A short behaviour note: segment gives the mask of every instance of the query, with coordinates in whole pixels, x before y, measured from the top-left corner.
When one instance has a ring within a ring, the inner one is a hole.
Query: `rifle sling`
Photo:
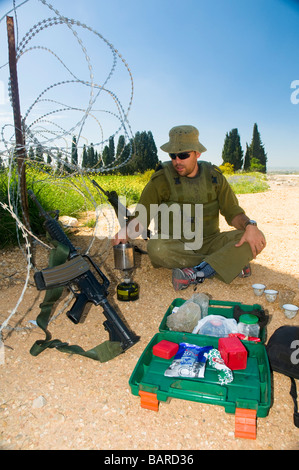
[[[101,344],[85,352],[80,346],[74,345],[70,345],[57,339],[52,340],[52,336],[48,329],[48,325],[54,304],[58,301],[62,294],[64,287],[57,287],[46,291],[44,300],[40,305],[41,310],[36,320],[37,324],[44,332],[46,336],[45,340],[39,340],[34,343],[30,350],[30,354],[33,356],[37,356],[47,348],[55,348],[60,351],[71,354],[76,354],[87,357],[100,362],[107,362],[123,352],[120,342],[113,342],[109,340],[105,341]],[[66,262],[69,254],[69,248],[51,239],[52,244],[56,247],[51,250],[49,258],[49,268],[60,265]]]

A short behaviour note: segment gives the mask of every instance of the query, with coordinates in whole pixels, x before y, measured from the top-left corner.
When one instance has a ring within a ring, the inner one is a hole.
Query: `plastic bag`
[[[201,347],[193,344],[185,343],[180,343],[178,352],[176,354],[173,361],[166,371],[165,371],[164,375],[168,377],[182,377],[197,378],[204,377],[205,368],[208,352],[214,348],[210,346]]]
[[[197,304],[201,307],[201,314],[202,318],[203,318],[208,315],[209,299],[208,295],[207,295],[203,293],[196,293],[192,295],[191,298],[186,301],[186,303],[193,302]]]
[[[209,315],[204,318],[200,320],[191,333],[196,334],[208,335],[218,337],[228,337],[232,333],[237,333],[238,329],[236,320],[232,318],[228,318],[218,315]]]
[[[169,329],[174,331],[189,332],[191,333],[194,328],[202,316],[201,311],[201,307],[197,304],[193,302],[186,302],[179,307],[174,309],[173,312],[167,318],[166,324]]]

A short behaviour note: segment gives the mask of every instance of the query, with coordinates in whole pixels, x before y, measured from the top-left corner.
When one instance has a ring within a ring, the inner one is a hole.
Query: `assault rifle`
[[[41,215],[45,220],[44,224],[47,231],[53,240],[55,240],[68,248],[69,252],[68,260],[64,264],[51,268],[47,268],[34,274],[35,283],[38,290],[46,290],[66,286],[72,291],[76,298],[71,310],[67,312],[67,316],[73,323],[77,324],[85,318],[83,315],[85,308],[88,303],[92,303],[96,306],[100,305],[107,320],[102,324],[109,333],[109,337],[110,341],[116,341],[120,342],[123,352],[139,341],[139,338],[126,326],[117,313],[107,300],[108,290],[110,283],[108,279],[92,259],[87,255],[79,255],[76,249],[62,229],[57,220],[51,217],[43,208],[32,191],[29,189],[28,194],[37,206]],[[97,278],[90,269],[90,265],[94,268]]]

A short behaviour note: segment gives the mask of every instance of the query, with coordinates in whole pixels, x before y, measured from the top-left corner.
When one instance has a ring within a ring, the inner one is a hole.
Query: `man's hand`
[[[247,226],[241,239],[241,240],[234,246],[239,247],[245,242],[246,242],[250,245],[253,255],[254,258],[264,249],[266,245],[266,241],[264,236],[262,232],[258,229],[258,227],[251,225],[247,225]]]

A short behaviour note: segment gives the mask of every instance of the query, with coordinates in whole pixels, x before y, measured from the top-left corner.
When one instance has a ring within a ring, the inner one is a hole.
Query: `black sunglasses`
[[[174,154],[176,153],[171,153],[169,154],[171,159],[175,160],[178,157],[180,160],[184,160],[190,157],[191,152],[183,152],[185,153],[180,153]]]

